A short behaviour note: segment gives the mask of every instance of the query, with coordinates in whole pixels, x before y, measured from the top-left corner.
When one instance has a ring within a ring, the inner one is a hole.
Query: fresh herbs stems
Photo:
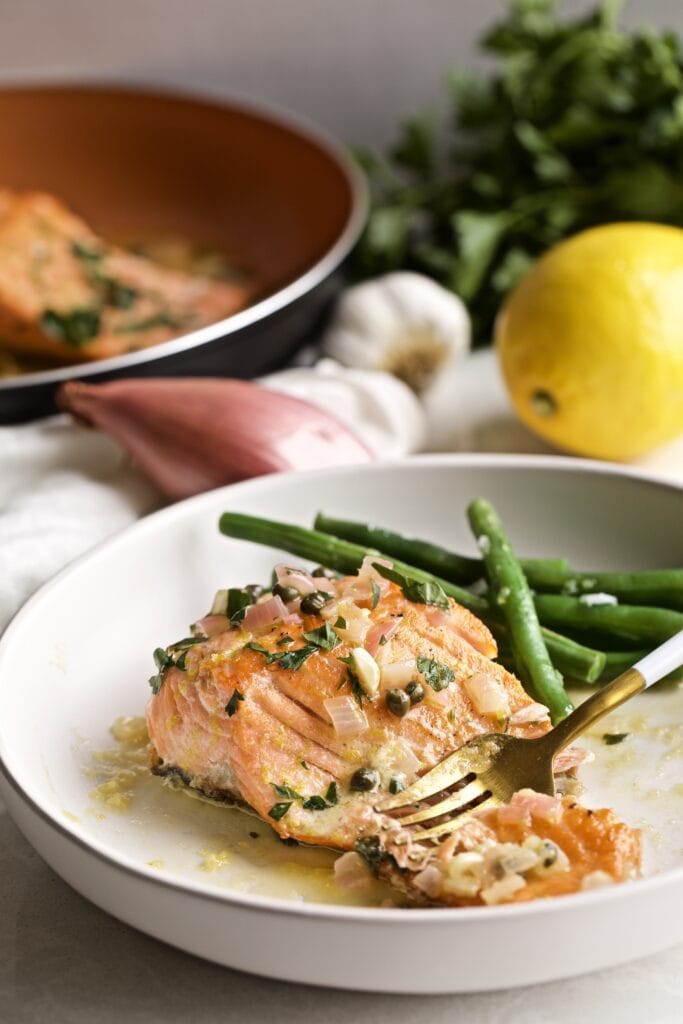
[[[361,279],[396,269],[412,269],[431,276],[463,298],[472,314],[475,343],[490,343],[493,320],[503,300],[543,251],[563,238],[594,225],[627,220],[683,224],[683,48],[672,30],[623,30],[617,22],[621,0],[605,0],[585,15],[561,19],[556,0],[513,0],[506,15],[488,31],[480,44],[495,63],[486,76],[454,69],[448,82],[450,110],[440,125],[431,114],[407,119],[389,155],[360,154],[371,183],[372,205],[367,227],[354,255],[354,270]]]

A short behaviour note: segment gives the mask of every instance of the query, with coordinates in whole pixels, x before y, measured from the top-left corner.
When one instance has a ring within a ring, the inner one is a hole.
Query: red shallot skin
[[[122,444],[139,467],[166,496],[176,500],[247,478],[288,470],[305,470],[372,461],[373,456],[367,446],[336,418],[305,401],[240,380],[205,378],[171,378],[167,379],[125,380],[94,384],[71,380],[62,386],[57,395],[58,406],[82,422],[106,432]]]

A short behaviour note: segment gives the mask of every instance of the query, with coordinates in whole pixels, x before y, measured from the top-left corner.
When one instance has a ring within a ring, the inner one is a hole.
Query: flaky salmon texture
[[[508,805],[473,811],[465,825],[439,845],[422,842],[396,819],[373,810],[380,794],[397,793],[473,736],[497,730],[532,739],[551,728],[546,707],[530,700],[517,678],[496,662],[496,644],[484,623],[451,599],[440,607],[408,598],[403,587],[383,577],[382,564],[367,558],[357,575],[339,579],[279,566],[274,590],[247,589],[218,593],[211,614],[193,625],[192,636],[156,654],[160,673],[151,680],[154,692],[147,709],[153,771],[210,797],[234,803],[263,817],[282,838],[345,850],[334,867],[340,885],[361,886],[372,873],[390,882],[410,904],[459,906],[516,902],[574,892],[624,880],[639,873],[641,852],[640,833],[619,821],[611,810],[584,808],[574,795],[551,797],[526,790],[516,794]],[[586,753],[574,747],[556,759],[556,772],[567,782]]]

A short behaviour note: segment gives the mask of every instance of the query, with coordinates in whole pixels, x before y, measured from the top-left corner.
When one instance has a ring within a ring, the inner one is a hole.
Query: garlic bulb
[[[396,458],[419,450],[424,445],[426,430],[426,415],[415,395],[404,383],[387,373],[349,369],[340,365],[331,359],[322,359],[313,367],[295,367],[276,372],[259,379],[258,383],[267,388],[302,399],[326,411],[332,411],[335,417],[356,433],[378,458]]]
[[[407,271],[391,273],[349,288],[340,299],[334,318],[323,339],[323,352],[346,366],[386,371],[406,382],[417,394],[424,393],[443,371],[470,349],[470,321],[466,308],[458,297],[427,277]]]

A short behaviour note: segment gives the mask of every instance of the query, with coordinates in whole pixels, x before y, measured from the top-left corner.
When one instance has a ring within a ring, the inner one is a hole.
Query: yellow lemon
[[[496,344],[504,379],[518,414],[530,428],[552,443],[576,453],[604,459],[625,460],[639,455],[683,432],[683,229],[650,223],[617,223],[585,231],[553,247],[537,263],[509,297],[496,323]]]

